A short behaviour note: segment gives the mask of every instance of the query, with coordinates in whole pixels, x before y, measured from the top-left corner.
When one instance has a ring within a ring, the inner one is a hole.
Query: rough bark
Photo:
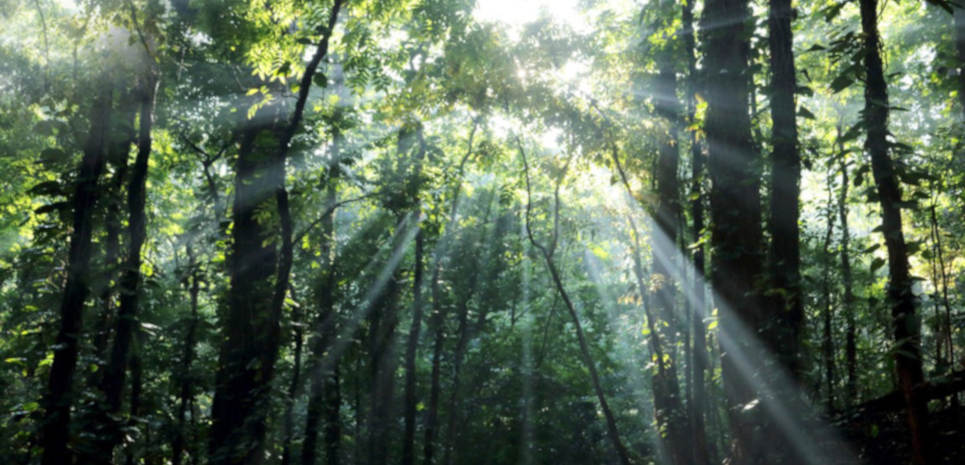
[[[54,355],[46,394],[43,404],[45,409],[40,440],[43,448],[42,465],[61,465],[71,463],[71,453],[68,448],[70,419],[72,402],[71,389],[77,361],[84,303],[88,294],[88,279],[90,271],[92,224],[92,212],[98,193],[97,184],[105,165],[105,152],[110,132],[111,108],[113,88],[109,81],[95,96],[91,110],[90,127],[71,200],[73,212],[72,227],[64,293],[60,309],[60,324],[54,348]]]
[[[880,51],[881,45],[878,29],[878,0],[862,0],[859,2],[864,46],[865,90],[864,124],[867,130],[865,149],[870,155],[872,171],[878,194],[882,218],[882,229],[888,256],[889,281],[887,294],[890,308],[895,346],[893,350],[900,389],[904,393],[913,463],[920,465],[929,462],[928,412],[926,402],[914,389],[924,382],[920,344],[920,331],[915,320],[917,302],[913,292],[908,260],[908,251],[903,233],[900,206],[902,197],[895,167],[889,155],[888,126],[889,107],[887,88]]]

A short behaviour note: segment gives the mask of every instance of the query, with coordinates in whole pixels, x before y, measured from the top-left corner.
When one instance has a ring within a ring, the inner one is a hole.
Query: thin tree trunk
[[[841,249],[840,254],[842,278],[844,287],[843,304],[846,320],[846,332],[845,351],[847,378],[845,406],[849,407],[855,404],[857,397],[857,360],[856,349],[855,300],[853,292],[853,277],[851,268],[849,247],[850,241],[850,234],[848,220],[848,208],[847,204],[849,185],[848,167],[843,149],[839,144],[841,180],[840,194],[838,204],[838,212],[841,231]],[[839,126],[837,132],[840,139],[841,130]]]
[[[445,335],[445,320],[446,312],[441,303],[439,275],[440,267],[438,262],[434,268],[431,284],[431,294],[433,311],[429,323],[434,335],[433,340],[431,376],[430,381],[430,390],[426,412],[423,452],[423,465],[434,465],[436,438],[436,433],[438,422],[438,409],[441,386],[440,382],[441,362],[441,357]]]
[[[301,311],[296,308],[293,313],[292,322],[293,329],[292,336],[294,341],[293,368],[292,376],[285,401],[285,411],[283,420],[284,424],[283,437],[283,448],[281,461],[281,465],[288,465],[291,463],[292,451],[292,442],[294,438],[294,406],[301,382],[301,363],[304,334]]]
[[[112,83],[108,82],[98,93],[93,102],[90,119],[91,127],[85,146],[72,199],[73,215],[66,282],[60,310],[60,327],[58,332],[46,395],[43,403],[45,409],[40,438],[43,449],[42,465],[62,465],[71,463],[71,453],[68,448],[70,419],[72,402],[71,390],[79,349],[78,339],[82,328],[83,307],[88,293],[88,282],[90,271],[92,224],[92,212],[98,193],[97,184],[105,164],[105,152],[110,131]]]
[[[143,367],[141,353],[141,348],[143,345],[143,333],[139,330],[135,329],[134,340],[132,345],[130,357],[131,383],[130,389],[129,412],[128,426],[132,426],[138,422],[138,418],[141,414],[141,409],[143,389]],[[135,451],[136,443],[131,443],[127,448],[125,461],[126,465],[133,465],[135,460]],[[150,444],[149,429],[145,429],[145,433],[144,444]],[[148,459],[145,463],[150,464],[152,460]],[[149,428],[149,425],[144,427]]]
[[[827,226],[822,248],[823,266],[822,289],[824,308],[822,316],[823,322],[823,329],[821,349],[824,368],[824,379],[826,391],[826,410],[830,414],[835,413],[835,382],[834,353],[832,327],[833,312],[832,299],[832,286],[830,272],[832,264],[832,255],[830,250],[833,234],[834,218],[832,202],[833,196],[831,185],[831,178],[829,174],[828,179],[827,222]]]
[[[468,293],[460,302],[458,313],[457,341],[454,350],[453,372],[448,405],[446,428],[442,464],[451,465],[455,442],[457,412],[459,405],[461,386],[461,375],[466,346],[468,342],[468,317],[469,309],[468,304],[475,289],[476,279],[471,279]]]
[[[948,295],[948,278],[940,230],[938,226],[937,213],[934,203],[930,209],[930,214],[931,226],[933,231],[936,255],[938,261],[939,277],[941,282],[942,296],[941,300],[945,311],[945,318],[944,327],[945,331],[947,362],[953,371],[956,363],[954,349],[954,343],[952,337],[952,312],[950,302]],[[957,395],[952,398],[957,402]]]
[[[693,341],[692,358],[690,362],[691,380],[691,397],[688,401],[691,436],[694,442],[694,465],[709,465],[711,454],[706,436],[705,415],[706,409],[706,397],[705,374],[708,366],[704,318],[706,314],[704,275],[705,271],[704,248],[701,244],[693,250],[693,259],[694,277],[692,287],[693,298],[691,312]],[[700,242],[704,227],[704,217],[702,180],[704,175],[704,160],[696,129],[690,129],[691,166],[690,207],[693,224],[694,242]],[[683,5],[682,16],[685,52],[687,57],[688,75],[686,104],[687,108],[687,122],[692,126],[696,124],[696,97],[698,82],[696,63],[695,28],[694,23],[693,2],[687,0]]]
[[[900,208],[901,194],[897,173],[888,153],[889,143],[887,139],[889,106],[887,88],[880,52],[881,45],[877,24],[878,0],[859,0],[864,45],[865,85],[865,105],[863,117],[868,131],[865,148],[870,154],[872,171],[877,188],[883,221],[882,228],[888,254],[889,276],[888,295],[895,341],[894,354],[900,387],[905,397],[913,463],[921,465],[929,462],[930,436],[928,432],[928,412],[926,402],[916,392],[915,388],[924,382],[920,345],[920,331],[915,321],[916,305],[908,262],[908,252],[903,233]]]
[[[952,4],[953,9],[954,37],[959,65],[958,70],[958,97],[961,114],[961,123],[965,125],[965,6],[958,2]]]
[[[422,322],[423,308],[422,291],[424,266],[423,249],[424,234],[421,224],[422,211],[420,195],[420,190],[422,186],[422,173],[423,163],[427,148],[424,137],[423,128],[420,123],[416,123],[415,136],[418,146],[415,158],[413,172],[409,173],[408,191],[414,193],[415,215],[419,223],[415,238],[414,274],[412,286],[413,297],[412,306],[412,321],[408,337],[405,356],[405,378],[403,406],[404,427],[403,436],[402,465],[410,465],[414,463],[414,448],[416,409],[416,357]]]
[[[414,276],[412,285],[413,293],[413,318],[408,338],[405,364],[406,376],[405,374],[404,423],[402,465],[410,465],[414,464],[414,447],[416,410],[416,355],[422,322],[423,304],[422,294],[423,276],[423,253],[424,241],[423,232],[420,227],[415,239]]]
[[[590,374],[592,385],[605,419],[608,437],[621,465],[631,465],[630,456],[620,437],[615,419],[604,394],[597,370],[584,335],[583,329],[577,312],[564,286],[552,256],[557,244],[559,217],[559,189],[566,172],[565,168],[558,180],[555,193],[554,224],[551,243],[548,247],[536,240],[531,227],[531,187],[528,162],[521,143],[517,138],[517,142],[524,165],[524,170],[527,192],[526,221],[526,229],[529,240],[534,247],[540,251],[558,293],[564,302],[575,328],[583,361]]]
[[[370,408],[367,422],[368,428],[368,458],[367,465],[383,465],[387,463],[390,446],[392,415],[395,390],[395,374],[397,363],[396,339],[399,317],[400,269],[396,268],[389,279],[382,294],[373,304],[371,333],[369,338],[371,378],[370,393]],[[404,219],[398,222],[400,228],[413,227]],[[392,250],[397,250],[403,245],[396,243]],[[405,234],[398,234],[399,241],[404,240]]]
[[[337,324],[336,320],[334,294],[336,283],[335,236],[335,225],[334,221],[338,197],[337,193],[341,141],[340,135],[336,133],[333,140],[329,177],[327,181],[326,205],[328,209],[322,223],[321,243],[321,267],[323,271],[318,292],[319,313],[312,345],[312,358],[310,373],[310,391],[306,417],[305,436],[301,456],[301,465],[314,465],[316,461],[316,445],[321,421],[326,409],[326,400],[332,374],[337,368],[339,360],[331,360],[331,366],[323,366],[326,352],[334,341]],[[337,453],[332,457],[326,454],[328,463],[337,463]],[[326,421],[326,428],[332,426]]]
[[[433,343],[430,391],[426,413],[423,452],[424,465],[434,465],[438,422],[438,410],[441,387],[440,381],[441,369],[441,358],[445,336],[445,319],[448,312],[441,304],[440,281],[443,260],[448,259],[450,241],[457,226],[456,218],[458,213],[462,181],[465,165],[473,151],[473,143],[478,124],[478,119],[473,121],[468,140],[468,147],[458,167],[452,194],[452,201],[445,231],[435,254],[431,283],[432,314],[429,321],[429,325],[433,332]]]
[[[187,435],[185,431],[187,427],[187,411],[193,400],[193,378],[191,374],[191,368],[194,360],[199,320],[200,271],[196,262],[193,251],[189,245],[187,253],[189,259],[190,279],[190,286],[189,293],[191,313],[183,344],[183,350],[180,368],[179,404],[177,414],[177,425],[172,445],[171,459],[173,465],[181,465],[183,459],[182,455],[187,443]],[[194,457],[197,451],[189,449],[190,456]]]

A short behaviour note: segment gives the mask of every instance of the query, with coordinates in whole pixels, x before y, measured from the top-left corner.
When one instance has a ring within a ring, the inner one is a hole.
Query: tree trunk
[[[771,159],[768,232],[771,240],[770,246],[769,271],[771,292],[769,310],[774,313],[770,316],[769,346],[794,378],[800,375],[800,337],[804,317],[800,283],[799,208],[800,186],[800,157],[798,152],[795,97],[796,82],[791,21],[792,13],[791,0],[771,0],[768,21],[771,80],[772,153]]]
[[[691,427],[690,434],[694,442],[694,465],[709,465],[711,455],[707,439],[705,422],[706,402],[705,374],[708,366],[704,320],[706,313],[704,275],[705,271],[704,246],[694,248],[692,260],[694,276],[692,287],[694,298],[691,304],[692,332],[693,338],[690,364],[691,378],[688,416]],[[704,227],[704,217],[702,180],[704,175],[704,160],[696,129],[691,129],[690,133],[691,165],[690,207],[693,225],[693,237],[695,243],[699,243]],[[687,122],[692,126],[696,124],[696,97],[698,82],[696,63],[695,28],[694,23],[693,2],[684,2],[682,15],[684,43],[688,66],[687,99]]]
[[[139,329],[135,329],[131,348],[130,359],[131,380],[129,406],[129,414],[127,424],[128,427],[133,427],[139,422],[138,418],[141,414],[141,409],[143,389],[143,367],[141,353],[141,349],[143,346],[143,333]],[[129,444],[126,454],[125,461],[126,465],[133,465],[135,460],[136,442]],[[148,422],[143,422],[145,430],[143,444],[150,444],[149,431],[150,426]],[[149,464],[152,462],[148,459],[145,463]],[[114,463],[110,461],[106,463]]]
[[[414,447],[416,410],[416,355],[421,327],[423,308],[422,290],[423,278],[423,231],[420,229],[415,238],[414,276],[412,285],[413,291],[413,318],[408,338],[405,365],[405,399],[403,447],[402,465],[410,465],[414,464]]]
[[[292,139],[299,129],[315,73],[326,54],[343,0],[335,0],[320,42],[302,74],[293,111],[284,125],[278,120],[277,109],[269,104],[243,125],[236,169],[233,240],[229,265],[230,283],[227,314],[211,413],[212,423],[209,440],[209,463],[213,465],[249,464],[258,465],[262,462],[271,384],[280,341],[280,321],[293,257],[292,226],[285,183],[287,159]],[[269,209],[272,198],[278,218],[280,237],[274,237],[269,226],[260,222],[258,210]],[[278,145],[263,145],[272,141]]]
[[[849,246],[850,242],[850,234],[848,222],[848,209],[847,204],[849,185],[848,169],[845,155],[839,146],[840,155],[841,187],[838,205],[838,212],[841,231],[841,249],[840,254],[842,279],[844,287],[843,304],[846,320],[846,331],[845,352],[847,377],[845,407],[853,406],[857,399],[857,363],[856,348],[855,301],[853,291],[853,279],[850,258]],[[839,138],[841,130],[839,126],[838,131]]]
[[[189,258],[190,280],[190,286],[189,293],[191,313],[183,344],[183,350],[180,368],[179,404],[177,414],[177,425],[172,444],[172,465],[181,465],[183,459],[182,455],[187,441],[187,435],[185,431],[188,425],[186,416],[189,407],[193,400],[193,379],[191,372],[195,354],[195,346],[197,342],[197,330],[199,323],[199,316],[200,272],[192,250],[189,246],[187,252]],[[189,450],[189,454],[194,457],[197,451]]]
[[[105,152],[110,132],[111,108],[113,84],[109,82],[97,93],[91,109],[90,128],[71,201],[73,209],[72,229],[64,293],[60,311],[60,326],[54,348],[54,355],[44,405],[45,410],[40,439],[43,448],[42,465],[62,465],[71,463],[71,453],[68,448],[70,419],[72,402],[71,389],[78,355],[83,309],[88,292],[88,282],[90,271],[92,224],[92,212],[98,193],[97,184],[105,164]]]
[[[367,465],[385,465],[388,459],[393,421],[392,414],[394,404],[395,384],[395,373],[397,364],[396,331],[399,320],[400,269],[396,267],[387,282],[381,296],[373,302],[372,321],[369,338],[371,379],[370,392],[371,403],[367,422],[368,428],[368,458]],[[416,227],[403,220],[398,222],[399,228]],[[398,241],[405,240],[406,234],[397,234]],[[392,250],[397,250],[404,245],[395,243]]]
[[[277,349],[271,345],[279,322],[273,318],[273,279],[278,263],[276,246],[277,240],[269,225],[258,220],[257,210],[270,208],[273,193],[284,183],[283,166],[267,155],[269,148],[264,146],[265,132],[273,132],[272,123],[264,123],[270,117],[262,110],[243,131],[240,151],[237,157],[232,237],[229,266],[230,286],[228,293],[228,311],[223,323],[224,339],[221,350],[211,413],[212,424],[209,435],[209,461],[212,465],[251,464],[262,463],[261,448],[265,433],[264,421],[267,415],[269,390]]]
[[[954,30],[955,28],[954,37],[959,65],[958,70],[958,97],[961,114],[961,124],[965,124],[965,6],[958,1],[951,5],[954,9],[953,14]]]
[[[436,432],[438,425],[438,409],[441,387],[440,383],[441,357],[445,335],[445,328],[444,324],[446,313],[441,304],[440,299],[439,264],[437,263],[434,268],[431,285],[431,294],[433,311],[429,323],[434,335],[433,340],[430,390],[426,412],[423,452],[423,465],[433,465],[436,441]]]
[[[559,189],[566,172],[565,169],[557,181],[553,219],[554,225],[551,244],[547,247],[536,240],[533,234],[530,218],[532,205],[529,166],[521,142],[517,139],[524,166],[527,195],[527,202],[525,216],[526,230],[530,242],[542,255],[557,292],[564,302],[574,325],[580,349],[584,364],[589,372],[594,391],[603,413],[608,437],[620,463],[624,465],[630,465],[631,461],[628,450],[623,443],[614,417],[601,385],[596,367],[589,349],[578,314],[564,286],[560,275],[553,259],[553,255],[555,251],[559,220]]]
[[[720,316],[722,367],[732,435],[732,462],[736,464],[764,463],[767,446],[762,439],[761,414],[752,402],[759,399],[750,375],[739,370],[734,357],[757,357],[753,344],[736,335],[744,331],[754,336],[762,328],[761,301],[756,283],[763,268],[761,218],[759,157],[753,146],[748,107],[749,96],[748,41],[750,34],[746,27],[750,17],[747,0],[707,0],[702,20],[706,32],[707,106],[705,126],[709,155],[709,172],[712,182],[710,197],[712,224],[711,245],[714,251],[713,284],[720,296],[722,312]]]
[[[128,225],[128,248],[119,282],[120,306],[118,312],[114,339],[109,362],[102,379],[101,387],[105,397],[105,405],[108,422],[120,412],[128,362],[130,356],[132,340],[139,324],[137,315],[139,303],[138,295],[141,279],[141,250],[146,238],[146,186],[152,142],[151,135],[157,80],[153,74],[148,73],[143,79],[139,91],[139,118],[136,156],[127,193]],[[99,460],[110,463],[113,450],[122,439],[116,426],[107,426],[109,430],[105,441],[100,444],[101,450],[95,454]]]
[[[327,362],[325,355],[334,341],[337,324],[334,303],[334,292],[336,284],[335,237],[335,207],[338,198],[337,193],[341,140],[336,132],[333,142],[329,177],[327,181],[326,215],[322,222],[321,243],[322,241],[321,264],[322,274],[318,291],[319,311],[312,342],[312,359],[310,371],[310,391],[306,416],[305,436],[301,456],[301,465],[314,465],[316,461],[316,447],[320,424],[326,409],[326,399],[332,375],[338,364],[338,360],[327,361],[331,366],[323,366]],[[337,452],[334,457],[326,456],[329,464],[337,462]]]
[[[291,463],[292,451],[292,442],[294,438],[294,404],[299,391],[301,380],[301,365],[303,342],[303,323],[301,315],[301,311],[296,308],[292,318],[293,333],[292,337],[294,341],[293,368],[292,376],[285,401],[285,411],[283,421],[283,450],[281,460],[281,465],[288,465]]]
[[[929,447],[928,414],[926,402],[915,392],[915,387],[924,382],[920,345],[920,331],[915,320],[916,304],[909,268],[907,248],[903,234],[900,207],[901,195],[897,173],[888,153],[888,117],[889,109],[887,88],[880,52],[881,45],[877,23],[878,0],[860,0],[860,10],[864,43],[865,95],[864,122],[868,132],[865,147],[871,158],[871,166],[878,193],[883,222],[882,228],[888,255],[889,276],[888,295],[895,341],[894,354],[900,387],[905,397],[913,463],[920,465],[928,462]]]
[[[938,277],[940,281],[942,292],[941,299],[943,307],[945,311],[944,320],[944,325],[947,362],[950,370],[954,370],[956,361],[955,362],[954,342],[952,336],[952,326],[953,324],[951,307],[948,295],[948,278],[941,235],[941,231],[938,226],[937,211],[936,206],[933,204],[930,209],[930,216],[931,226],[934,238],[935,257],[938,263]],[[957,395],[953,399],[957,404]]]
[[[114,289],[112,285],[120,268],[120,254],[121,214],[122,195],[127,174],[130,148],[135,139],[134,124],[136,109],[127,98],[122,98],[119,104],[123,120],[111,131],[115,136],[120,135],[120,140],[113,140],[107,154],[108,162],[114,166],[109,192],[105,192],[106,212],[106,234],[104,250],[104,284],[100,297],[103,306],[94,330],[94,346],[95,356],[103,367],[106,363],[106,351],[110,337],[110,328],[114,318]],[[92,384],[97,384],[97,380],[92,380]]]
[[[831,187],[832,181],[830,174],[827,179],[828,185],[827,214],[827,226],[822,248],[823,268],[822,291],[824,303],[823,320],[823,330],[821,348],[822,360],[824,367],[824,379],[826,391],[826,409],[829,415],[835,412],[835,384],[834,352],[832,328],[833,311],[831,273],[832,255],[830,250],[833,234],[834,217],[832,203],[833,195]]]
[[[658,229],[650,235],[654,254],[652,269],[654,279],[651,286],[657,312],[647,317],[652,326],[651,340],[657,340],[658,335],[667,341],[672,341],[669,332],[663,330],[663,325],[654,325],[653,318],[658,317],[671,324],[677,319],[675,308],[676,303],[674,282],[682,276],[671,271],[672,263],[677,257],[678,224],[681,213],[679,197],[679,181],[677,175],[679,161],[678,132],[680,113],[680,104],[676,94],[676,79],[671,56],[664,50],[659,58],[660,62],[656,90],[657,98],[656,111],[668,124],[667,134],[663,135],[660,145],[655,176],[657,199],[654,220]],[[676,366],[670,353],[662,351],[656,352],[658,369],[654,379],[654,404],[661,433],[672,464],[683,465],[692,462],[692,447],[684,442],[688,429],[686,414],[681,401]],[[647,292],[647,288],[641,287],[640,292]],[[667,345],[668,350],[673,346],[672,342]]]

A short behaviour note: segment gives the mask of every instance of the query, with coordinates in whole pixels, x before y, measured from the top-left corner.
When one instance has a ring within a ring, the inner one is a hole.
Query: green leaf
[[[798,116],[799,116],[803,118],[812,120],[816,119],[815,115],[805,107],[801,106],[798,110]]]
[[[831,82],[830,87],[833,93],[837,93],[845,89],[851,85],[854,81],[854,77],[847,73],[845,73],[840,75]]]
[[[324,88],[328,86],[327,78],[322,72],[317,72],[312,79],[313,83],[318,86]]]
[[[870,265],[870,273],[874,273],[883,266],[885,265],[886,261],[886,260],[880,257],[875,257],[872,261]]]

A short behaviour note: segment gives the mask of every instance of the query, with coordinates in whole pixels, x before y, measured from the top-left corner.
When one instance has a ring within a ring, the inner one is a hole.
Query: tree
[[[919,328],[915,321],[916,306],[908,260],[908,250],[902,228],[901,207],[902,199],[897,170],[889,157],[888,124],[889,109],[887,85],[880,53],[881,43],[878,31],[877,0],[861,0],[860,5],[865,75],[865,102],[863,118],[867,134],[864,147],[871,159],[871,167],[877,190],[882,218],[882,231],[888,255],[889,282],[888,287],[888,303],[891,309],[892,327],[895,345],[893,350],[900,388],[906,403],[906,414],[912,450],[912,463],[923,464],[929,462],[928,408],[925,401],[915,389],[924,382],[921,357]]]

